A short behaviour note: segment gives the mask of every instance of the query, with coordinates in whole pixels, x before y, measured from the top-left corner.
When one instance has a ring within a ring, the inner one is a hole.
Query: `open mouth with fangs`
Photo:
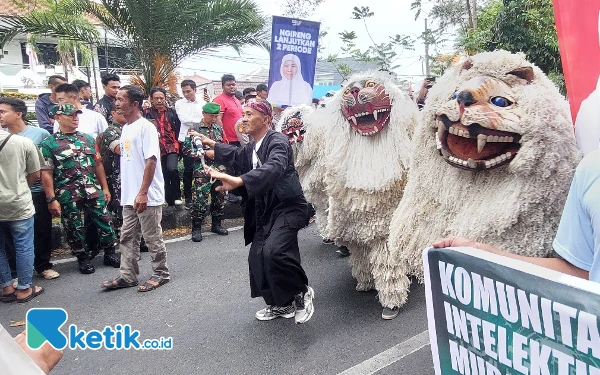
[[[489,170],[509,163],[517,154],[521,145],[521,134],[490,129],[477,124],[466,126],[458,122],[453,124],[446,115],[436,116],[437,127],[436,136],[437,148],[446,161],[453,166],[469,170]]]
[[[288,128],[283,130],[282,129],[282,133],[287,136],[289,141],[291,145],[302,142],[304,137],[305,131],[301,126],[297,127],[292,126]]]
[[[391,107],[377,108],[367,108],[372,106],[367,104],[366,106],[346,107],[344,111],[343,111],[349,123],[354,130],[361,135],[366,136],[372,136],[380,132],[387,124],[389,119]]]

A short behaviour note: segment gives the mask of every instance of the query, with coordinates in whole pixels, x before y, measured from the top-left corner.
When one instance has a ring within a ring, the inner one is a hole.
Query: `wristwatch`
[[[52,197],[48,198],[47,196],[46,201],[49,204],[55,201],[56,201],[56,197]]]

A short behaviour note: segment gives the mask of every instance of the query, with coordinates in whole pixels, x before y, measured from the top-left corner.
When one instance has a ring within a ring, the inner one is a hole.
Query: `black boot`
[[[115,268],[119,268],[121,263],[120,254],[116,254],[115,251],[114,247],[110,248],[105,249],[104,254],[104,259],[103,264],[106,266],[110,266]]]
[[[204,220],[197,218],[192,218],[192,241],[195,242],[201,242],[202,240],[202,221]]]
[[[95,268],[90,264],[90,260],[89,257],[87,253],[84,253],[77,256],[78,261],[78,265],[79,271],[83,274],[91,274],[95,272]]]
[[[219,219],[213,218],[212,220],[211,231],[219,235],[228,235],[228,230],[222,227],[221,224],[221,219]]]

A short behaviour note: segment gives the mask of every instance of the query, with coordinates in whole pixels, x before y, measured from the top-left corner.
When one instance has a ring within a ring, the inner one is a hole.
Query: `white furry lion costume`
[[[324,170],[323,163],[323,124],[314,123],[315,108],[307,105],[302,105],[288,108],[282,114],[277,129],[287,136],[294,152],[294,163],[307,201],[311,203],[316,213],[316,220],[319,232],[324,238],[326,237],[328,198],[323,179]]]
[[[350,77],[346,86],[332,98],[325,108],[314,111],[315,118],[322,124],[324,149],[325,185],[329,198],[329,208],[327,224],[327,236],[335,241],[336,245],[348,247],[351,254],[352,274],[357,280],[357,291],[369,290],[375,287],[371,264],[371,257],[387,251],[386,247],[391,215],[402,197],[411,153],[411,135],[416,125],[418,113],[415,105],[391,80],[388,75],[378,72],[367,72]]]
[[[528,62],[522,54],[497,51],[474,55],[462,65],[450,69],[430,91],[414,141],[414,152],[409,179],[403,198],[392,217],[387,255],[375,259],[375,283],[382,305],[389,308],[401,306],[406,302],[410,282],[408,276],[413,275],[422,280],[422,250],[437,240],[449,236],[464,236],[515,253],[528,256],[549,256],[552,251],[552,243],[575,168],[580,158],[576,145],[567,103],[554,85],[539,68]]]

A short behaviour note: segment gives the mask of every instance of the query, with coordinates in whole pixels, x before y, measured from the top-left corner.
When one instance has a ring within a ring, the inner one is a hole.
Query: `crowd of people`
[[[61,219],[67,242],[82,274],[95,273],[91,260],[102,253],[104,266],[120,268],[117,278],[102,283],[103,289],[112,290],[138,286],[140,252],[147,251],[151,256],[152,276],[137,288],[141,292],[151,291],[169,282],[170,276],[161,225],[163,205],[187,207],[192,219],[192,242],[202,242],[202,226],[207,215],[211,215],[211,231],[219,235],[228,235],[221,221],[226,193],[233,202],[244,201],[246,243],[252,243],[249,260],[252,297],[264,297],[267,307],[256,313],[257,320],[270,320],[282,316],[303,324],[313,315],[313,293],[301,264],[296,232],[307,224],[309,212],[294,168],[292,152],[285,136],[273,130],[274,108],[266,101],[267,85],[244,89],[239,99],[234,76],[227,74],[222,77],[223,93],[211,100],[206,90],[200,99],[194,80],[181,81],[183,97],[170,106],[168,92],[160,86],[149,91],[150,106],[143,106],[147,98],[139,86],[122,86],[118,76],[109,74],[102,77],[104,96],[92,104],[89,84],[77,80],[69,84],[64,77],[52,76],[47,83],[52,93],[40,95],[35,105],[39,127],[26,122],[27,105],[20,99],[0,98],[0,184],[3,188],[0,219],[0,277],[2,302],[27,302],[44,292],[43,288],[33,285],[33,269],[46,280],[60,277],[50,262],[52,247],[52,217]],[[178,164],[183,159],[183,176],[179,175]]]

